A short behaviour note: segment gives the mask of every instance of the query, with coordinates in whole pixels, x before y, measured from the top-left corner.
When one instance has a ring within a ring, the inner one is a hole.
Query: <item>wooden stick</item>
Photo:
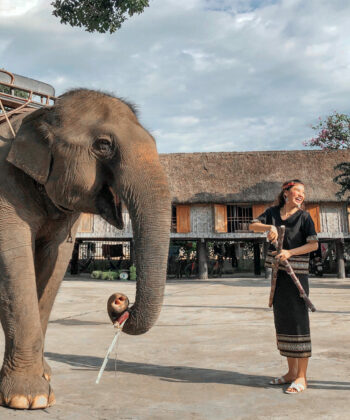
[[[271,283],[271,289],[270,294],[269,307],[271,307],[273,303],[273,300],[276,286],[278,269],[280,264],[286,268],[286,272],[290,275],[300,294],[300,297],[304,299],[306,305],[313,313],[317,310],[307,295],[304,289],[294,271],[288,260],[281,261],[275,258],[275,261],[273,265],[273,269]],[[277,256],[281,252],[283,245],[283,241],[285,233],[285,226],[281,225],[283,226],[277,227],[278,234],[277,247],[276,245]]]
[[[307,295],[304,289],[294,271],[288,260],[284,260],[284,261],[279,262],[286,267],[286,272],[290,275],[300,294],[300,297],[303,298],[306,304],[311,311],[315,313],[316,309]]]
[[[271,285],[269,301],[269,307],[272,307],[275,290],[277,281],[277,277],[278,269],[280,262],[279,260],[275,258],[272,269]],[[283,242],[285,233],[285,226],[281,226],[277,228],[278,235],[276,249],[278,255],[281,251],[283,246]]]

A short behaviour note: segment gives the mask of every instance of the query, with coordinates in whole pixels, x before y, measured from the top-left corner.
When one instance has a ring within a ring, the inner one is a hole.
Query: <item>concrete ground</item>
[[[319,311],[310,315],[313,346],[313,354],[309,369],[309,388],[301,395],[285,395],[282,387],[268,386],[268,380],[285,372],[286,361],[276,350],[272,312],[267,305],[270,284],[263,278],[224,278],[205,281],[193,280],[170,280],[167,285],[164,306],[156,326],[144,336],[122,336],[119,344],[116,371],[114,357],[110,361],[99,385],[95,384],[97,374],[114,333],[105,311],[106,300],[112,292],[121,291],[133,299],[136,283],[92,281],[82,276],[77,279],[68,278],[64,281],[55,304],[48,330],[46,344],[46,357],[53,370],[52,384],[58,402],[54,407],[41,411],[18,411],[0,408],[0,419],[73,419],[258,419],[343,419],[350,418],[350,279],[340,281],[335,278],[311,279],[312,300]],[[3,336],[0,336],[0,351],[3,351]]]

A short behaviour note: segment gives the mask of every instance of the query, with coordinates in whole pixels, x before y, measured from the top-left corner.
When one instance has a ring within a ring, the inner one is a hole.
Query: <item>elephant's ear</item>
[[[32,113],[23,119],[22,123],[11,146],[10,151],[7,157],[7,161],[23,171],[41,184],[45,184],[49,175],[51,163],[51,142],[47,123],[43,120],[47,109],[40,109]]]

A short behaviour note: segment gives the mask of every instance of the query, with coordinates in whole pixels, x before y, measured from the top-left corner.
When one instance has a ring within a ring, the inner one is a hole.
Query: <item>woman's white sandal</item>
[[[284,377],[285,376],[282,376],[278,378],[274,378],[273,380],[269,381],[269,384],[272,385],[282,385],[287,384],[292,382],[290,381],[286,381]]]
[[[285,393],[290,394],[297,394],[303,392],[305,390],[305,386],[303,384],[292,382],[290,386],[285,390]],[[292,389],[296,391],[288,391],[288,389]]]

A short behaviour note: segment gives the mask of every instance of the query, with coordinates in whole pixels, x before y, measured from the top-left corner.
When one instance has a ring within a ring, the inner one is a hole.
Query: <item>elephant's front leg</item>
[[[62,223],[58,222],[54,223],[49,229],[49,235],[44,239],[36,241],[35,252],[35,268],[37,283],[37,291],[39,306],[40,317],[43,335],[45,337],[50,314],[58,291],[72,254],[75,234],[79,223],[78,219],[79,215],[75,215],[66,220]],[[43,356],[44,376],[48,381],[51,379],[51,369]],[[69,242],[68,239],[71,234],[73,238]]]
[[[41,326],[38,302],[34,267],[32,239],[29,229],[16,227],[16,231],[11,231],[8,224],[6,229],[0,229],[0,316],[5,335],[5,351],[3,364],[0,376],[0,401],[1,405],[19,409],[36,408],[44,408],[54,403],[54,397],[48,382],[43,376],[43,335]]]

